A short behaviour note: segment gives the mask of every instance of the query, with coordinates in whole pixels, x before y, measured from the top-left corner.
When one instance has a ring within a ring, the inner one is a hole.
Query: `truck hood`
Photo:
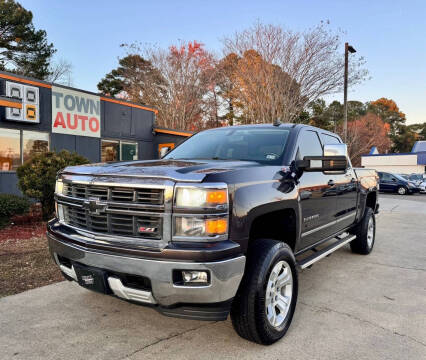
[[[158,178],[189,182],[202,182],[206,175],[215,173],[233,171],[239,168],[255,167],[261,165],[256,162],[231,160],[227,161],[219,160],[166,160],[133,161],[129,162],[103,163],[75,166],[71,166],[64,169],[62,173],[67,174],[95,176],[111,176],[120,177],[125,176],[145,178]]]

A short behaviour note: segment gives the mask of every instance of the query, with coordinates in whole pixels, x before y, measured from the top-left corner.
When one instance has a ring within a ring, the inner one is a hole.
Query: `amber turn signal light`
[[[228,224],[227,219],[210,219],[206,220],[205,225],[206,233],[210,235],[224,234],[227,232],[227,228]]]
[[[227,190],[209,190],[208,192],[207,190],[207,195],[206,202],[209,204],[223,204],[227,203]]]

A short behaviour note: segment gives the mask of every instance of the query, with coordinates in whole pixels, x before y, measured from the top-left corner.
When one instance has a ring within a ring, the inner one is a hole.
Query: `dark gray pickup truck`
[[[345,146],[337,135],[314,127],[290,124],[274,124],[230,127],[208,130],[194,135],[160,160],[88,165],[65,168],[58,176],[55,193],[57,217],[49,222],[47,234],[51,253],[65,277],[89,289],[152,307],[166,315],[192,319],[225,320],[230,312],[233,325],[238,334],[249,340],[268,345],[281,338],[288,330],[295,310],[298,292],[298,270],[306,268],[348,243],[354,253],[365,254],[371,253],[375,238],[375,215],[378,211],[378,178],[375,170],[352,169]]]

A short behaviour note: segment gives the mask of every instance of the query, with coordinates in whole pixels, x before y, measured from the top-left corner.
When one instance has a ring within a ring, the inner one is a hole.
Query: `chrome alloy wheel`
[[[401,187],[398,188],[398,194],[403,195],[405,195],[406,191],[406,190],[405,188],[401,186]]]
[[[265,303],[265,309],[268,321],[274,328],[280,328],[284,321],[290,308],[293,291],[293,278],[290,266],[286,261],[279,261],[273,268],[270,274],[266,288]]]
[[[367,234],[367,244],[369,248],[371,248],[373,244],[375,228],[375,224],[373,216],[372,218],[371,216],[368,223]]]

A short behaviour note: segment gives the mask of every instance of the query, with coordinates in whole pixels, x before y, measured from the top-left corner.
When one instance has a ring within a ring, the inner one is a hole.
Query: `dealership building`
[[[81,155],[94,162],[159,159],[159,152],[163,146],[172,148],[192,134],[190,132],[154,127],[157,109],[90,92],[20,76],[5,72],[0,72],[0,143],[0,193],[19,193],[17,186],[16,168],[35,154],[50,150],[60,151],[64,149]],[[20,108],[8,107],[15,98],[20,104]]]
[[[417,141],[414,145],[410,153],[400,153],[380,154],[377,148],[373,147],[368,155],[363,155],[361,158],[361,166],[374,169],[378,171],[394,173],[410,174],[414,173],[419,174],[426,174],[426,141]]]

